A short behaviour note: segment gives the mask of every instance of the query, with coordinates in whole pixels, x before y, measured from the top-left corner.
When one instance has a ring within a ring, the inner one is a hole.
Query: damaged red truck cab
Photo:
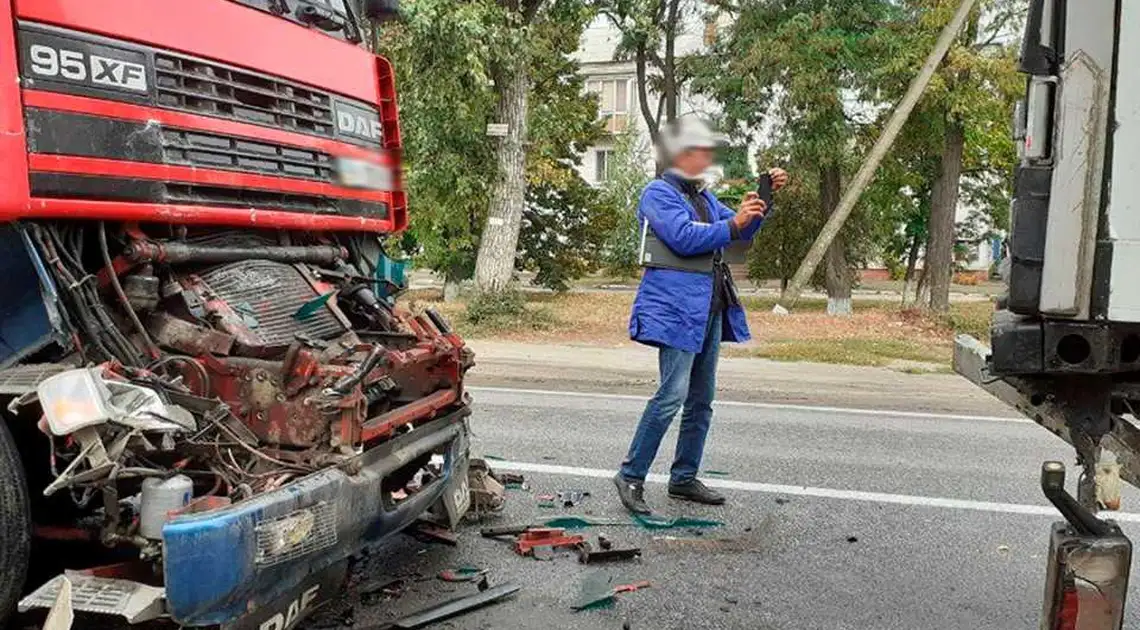
[[[0,321],[0,554],[0,626],[15,610],[51,606],[66,589],[73,610],[121,616],[132,623],[165,616],[182,625],[288,629],[344,579],[347,560],[361,548],[422,518],[453,527],[467,509],[468,401],[462,382],[473,355],[435,311],[413,313],[395,303],[403,272],[384,252],[385,238],[407,228],[407,202],[400,186],[400,134],[392,66],[364,48],[365,15],[381,19],[390,9],[383,0],[101,0],[0,0],[0,266],[5,282]],[[77,540],[110,561],[77,566],[42,583],[25,584],[30,555],[40,544]]]

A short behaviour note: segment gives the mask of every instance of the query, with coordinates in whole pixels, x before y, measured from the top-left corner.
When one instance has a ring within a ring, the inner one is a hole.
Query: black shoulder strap
[[[699,218],[706,222],[712,222],[712,217],[708,202],[699,191],[695,195],[691,193],[675,181],[669,178],[663,176],[660,178],[670,185],[689,201],[696,211]]]

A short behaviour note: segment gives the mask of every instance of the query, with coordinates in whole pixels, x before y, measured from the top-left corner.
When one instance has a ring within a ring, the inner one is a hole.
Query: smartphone
[[[761,174],[758,180],[757,192],[761,200],[769,207],[772,205],[773,185],[772,178],[770,173],[764,172],[766,173]]]
[[[758,180],[757,193],[759,197],[765,204],[765,215],[769,215],[773,207],[773,187],[771,173],[765,172],[759,176]]]

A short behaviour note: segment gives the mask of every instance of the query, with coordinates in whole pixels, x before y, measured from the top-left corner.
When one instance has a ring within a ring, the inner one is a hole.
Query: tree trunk
[[[902,291],[902,307],[907,305],[912,284],[914,280],[916,271],[918,256],[921,245],[919,237],[916,233],[912,238],[908,249],[906,269],[904,276],[904,283]]]
[[[851,302],[853,279],[849,263],[847,259],[845,240],[841,232],[835,238],[827,250],[826,256],[825,282],[828,298],[827,311],[829,315],[848,316],[853,312]],[[825,216],[830,216],[836,209],[840,201],[841,189],[841,172],[839,164],[831,164],[820,168],[820,197],[821,207]]]
[[[655,162],[655,175],[660,176],[666,168],[666,159],[661,150],[660,139],[660,127],[658,123],[658,117],[654,115],[649,105],[648,92],[648,54],[644,43],[639,43],[635,50],[635,67],[639,107],[653,146]]]
[[[919,306],[924,306],[929,304],[930,297],[929,280],[929,276],[924,261],[924,268],[918,276],[917,284],[915,290],[915,304]]]
[[[670,0],[667,20],[665,26],[665,56],[662,69],[663,89],[665,102],[666,122],[674,122],[678,116],[678,87],[676,79],[676,69],[675,48],[680,12],[680,0]]]
[[[949,311],[949,295],[953,269],[953,256],[955,241],[955,216],[958,203],[965,139],[964,130],[958,122],[950,122],[947,126],[947,132],[937,177],[932,188],[931,213],[929,225],[929,243],[927,248],[925,266],[930,292],[929,306],[932,311],[943,313]]]
[[[527,135],[527,113],[530,82],[529,71],[524,62],[496,73],[496,89],[498,93],[497,122],[508,124],[507,135],[500,139],[496,152],[498,175],[491,192],[489,212],[480,242],[475,271],[477,289],[481,292],[498,292],[508,288],[513,276],[525,199],[525,146]]]

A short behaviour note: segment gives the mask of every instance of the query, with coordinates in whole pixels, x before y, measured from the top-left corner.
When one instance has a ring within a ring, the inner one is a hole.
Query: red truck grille
[[[334,136],[332,103],[329,95],[278,79],[243,72],[207,62],[156,52],[154,59],[156,78],[157,101],[160,106],[213,116],[277,127],[289,130],[329,137]]]
[[[161,143],[166,163],[191,165],[291,177],[297,177],[332,182],[336,180],[332,158],[326,153],[227,136],[175,129],[162,129],[161,134]]]
[[[159,205],[176,207],[180,220],[204,224],[320,225],[355,230],[397,230],[406,225],[404,195],[399,189],[398,157],[399,137],[392,96],[371,104],[358,99],[366,90],[350,90],[357,98],[275,75],[170,50],[40,23],[20,22],[16,30],[30,196],[46,200],[34,209],[36,216],[69,216],[92,213],[123,219],[153,214]],[[386,62],[360,51],[367,61],[360,74],[362,81],[388,81],[384,88],[392,92]],[[116,67],[118,74],[58,71],[62,57],[81,59],[84,68]],[[315,215],[310,219],[298,219],[291,214]]]

